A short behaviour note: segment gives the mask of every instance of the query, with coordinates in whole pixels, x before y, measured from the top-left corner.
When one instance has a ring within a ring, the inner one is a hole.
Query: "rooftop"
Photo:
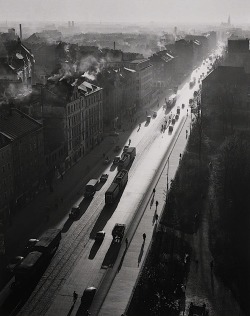
[[[25,114],[19,110],[14,108],[12,108],[8,113],[3,112],[0,117],[0,132],[5,134],[4,135],[12,140],[16,139],[23,136],[28,133],[36,130],[41,128],[42,124],[39,123],[35,120],[29,116]]]
[[[247,77],[243,67],[222,66],[221,66],[220,66],[217,68],[208,75],[204,80],[204,82],[212,80],[215,81],[219,82],[242,83],[246,81]]]

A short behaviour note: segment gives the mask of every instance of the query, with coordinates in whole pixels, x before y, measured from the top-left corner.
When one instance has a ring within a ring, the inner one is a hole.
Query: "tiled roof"
[[[39,123],[27,115],[23,113],[17,109],[12,109],[10,114],[1,114],[0,119],[0,132],[4,133],[4,134],[13,139],[16,139],[23,136],[28,133],[36,130],[41,128],[42,124]]]

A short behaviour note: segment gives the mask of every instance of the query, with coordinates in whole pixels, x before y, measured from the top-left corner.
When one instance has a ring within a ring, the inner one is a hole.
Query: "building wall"
[[[137,75],[136,84],[136,88],[137,92],[136,96],[137,100],[137,105],[141,107],[146,106],[151,103],[151,95],[152,91],[153,81],[152,65],[148,59],[144,59],[146,60],[136,60],[125,65],[129,68],[136,70],[136,77]]]
[[[0,198],[0,221],[5,219],[6,215],[5,213],[10,211],[8,211],[10,204],[10,202],[13,196],[14,190],[13,168],[12,160],[12,156],[11,143],[7,144],[0,148],[0,193],[1,191]]]
[[[14,194],[17,201],[21,196],[25,194],[29,194],[29,191],[35,190],[40,181],[42,181],[44,176],[44,149],[43,128],[40,128],[23,136],[13,141],[12,146],[13,159],[14,179],[15,185]]]
[[[123,92],[122,101],[123,108],[125,113],[130,115],[136,111],[136,92],[137,94],[136,85],[136,72],[131,72],[128,70],[124,69],[123,71],[123,75],[124,79],[122,83]]]
[[[100,142],[103,136],[103,102],[102,91],[100,88],[85,96],[79,94],[76,87],[75,96],[72,101],[68,102],[66,106],[67,110],[66,112],[64,133],[68,156],[69,164],[71,165],[75,163]]]

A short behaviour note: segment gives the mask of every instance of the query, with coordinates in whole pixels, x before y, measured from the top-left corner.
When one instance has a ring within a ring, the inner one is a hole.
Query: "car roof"
[[[92,286],[87,287],[84,291],[85,292],[97,291],[96,290],[96,288]]]

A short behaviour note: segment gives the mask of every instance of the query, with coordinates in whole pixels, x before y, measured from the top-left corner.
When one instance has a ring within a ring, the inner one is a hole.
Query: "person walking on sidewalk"
[[[73,299],[74,303],[75,303],[78,297],[78,295],[74,290],[73,295]]]
[[[146,236],[145,232],[144,234],[143,232],[143,239],[145,243]]]
[[[156,190],[154,187],[153,192],[154,195],[156,191]]]
[[[156,209],[158,206],[159,202],[157,201],[155,203],[156,205]]]

